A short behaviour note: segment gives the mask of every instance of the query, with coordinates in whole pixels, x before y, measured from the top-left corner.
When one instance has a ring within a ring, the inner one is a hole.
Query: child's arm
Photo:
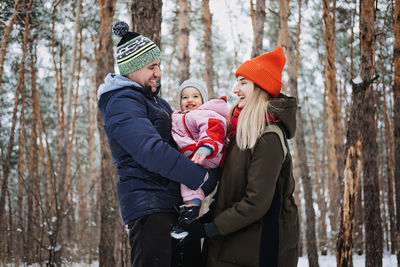
[[[196,152],[192,158],[191,160],[195,163],[198,164],[202,164],[202,163],[206,157],[210,156],[213,152],[213,151],[210,147],[206,146],[201,146]]]
[[[201,112],[193,112],[193,118],[196,122],[196,126],[199,133],[198,142],[198,148],[206,147],[212,152],[205,157],[212,158],[222,151],[223,146],[225,137],[226,127],[226,121],[224,117],[213,111],[202,110]]]

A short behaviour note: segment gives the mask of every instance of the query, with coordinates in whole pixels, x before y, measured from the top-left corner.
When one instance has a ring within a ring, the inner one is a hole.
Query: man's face
[[[162,74],[160,68],[160,62],[162,62],[158,59],[138,70],[134,72],[127,75],[128,78],[142,86],[144,88],[148,87],[149,85],[152,89],[152,92],[155,92],[156,90],[157,81],[161,78]]]

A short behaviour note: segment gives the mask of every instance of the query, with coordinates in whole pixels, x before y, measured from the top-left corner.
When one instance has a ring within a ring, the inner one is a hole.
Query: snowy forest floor
[[[319,266],[322,267],[336,267],[336,256],[334,255],[328,255],[326,256],[319,256]],[[392,255],[387,253],[385,253],[383,259],[382,266],[385,267],[396,267],[397,265],[397,260],[396,255]],[[354,255],[353,258],[353,266],[356,267],[361,267],[365,266],[365,255],[357,256],[359,255]],[[307,267],[309,266],[308,262],[308,258],[305,256],[299,258],[298,267]]]
[[[336,255],[328,255],[326,256],[319,256],[319,267],[336,267]],[[385,252],[383,259],[383,267],[397,267],[397,262],[396,255],[392,255]],[[353,267],[361,267],[365,266],[365,255],[360,256],[353,256]],[[97,267],[99,262],[95,262],[91,264],[83,263],[76,263],[66,264],[62,266],[77,267]],[[308,267],[308,260],[307,256],[299,257],[298,267]],[[17,266],[13,265],[7,264],[6,267]],[[40,265],[30,265],[31,267],[35,267]],[[20,265],[21,267],[27,265]],[[0,262],[0,266],[2,266],[1,264]]]

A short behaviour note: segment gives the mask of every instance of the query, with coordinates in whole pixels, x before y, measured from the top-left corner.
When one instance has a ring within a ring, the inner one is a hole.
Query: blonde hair
[[[266,124],[266,116],[270,108],[271,110],[269,99],[271,96],[270,94],[255,84],[254,85],[254,90],[252,94],[243,108],[238,119],[236,134],[236,142],[240,150],[251,149],[255,146],[257,140],[264,131]]]

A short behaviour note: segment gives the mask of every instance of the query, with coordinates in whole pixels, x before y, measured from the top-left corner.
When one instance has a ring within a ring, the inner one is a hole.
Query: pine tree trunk
[[[25,0],[16,0],[14,3],[14,9],[13,7],[14,12],[5,30],[2,42],[0,57],[0,88],[2,84],[2,77],[4,70],[4,63],[10,36],[13,28],[13,26],[18,15],[19,10],[23,4],[24,4]]]
[[[5,198],[8,191],[8,180],[10,172],[11,166],[11,162],[12,152],[14,145],[14,138],[17,119],[17,114],[19,103],[19,95],[21,90],[25,90],[24,82],[25,76],[25,61],[27,49],[29,32],[30,22],[30,12],[32,9],[33,1],[31,0],[30,1],[27,8],[27,12],[25,18],[25,26],[23,38],[22,50],[22,54],[20,63],[19,67],[18,78],[16,89],[11,127],[7,149],[6,157],[3,164],[3,173],[1,190],[0,194],[0,240],[2,240],[0,244],[0,259],[4,254],[4,244],[3,244],[6,239],[4,234],[6,230],[5,205]]]
[[[58,0],[54,5],[53,7],[52,14],[52,19],[51,40],[51,48],[52,60],[55,72],[56,86],[55,91],[55,96],[57,115],[57,131],[59,136],[58,139],[58,147],[57,145],[58,151],[58,155],[61,155],[62,140],[61,136],[62,130],[62,124],[61,117],[60,98],[61,84],[59,70],[57,65],[56,56],[56,50],[55,29],[55,19],[58,5],[60,4],[62,0]],[[62,46],[60,49],[60,54],[61,52]]]
[[[363,232],[364,226],[364,209],[362,192],[363,184],[363,180],[361,175],[360,180],[360,184],[357,195],[357,207],[358,207],[355,212],[355,221],[353,237],[353,244],[354,244],[353,248],[354,252],[358,255],[362,255],[364,252],[364,230]]]
[[[310,120],[312,132],[313,148],[314,171],[315,175],[315,180],[317,196],[317,201],[320,212],[318,223],[319,250],[321,251],[321,255],[327,255],[327,235],[326,228],[327,230],[326,219],[326,204],[325,199],[323,194],[324,190],[323,189],[324,185],[320,176],[320,167],[318,159],[318,144],[317,140],[318,140],[311,112],[308,107],[308,113]]]
[[[205,80],[208,90],[208,94],[210,99],[217,97],[214,91],[214,70],[213,53],[212,30],[212,19],[209,7],[209,0],[202,0],[202,18],[204,33],[204,41],[205,63],[206,73]],[[205,98],[203,101],[207,101]]]
[[[155,43],[161,50],[161,33],[162,11],[162,0],[143,1],[137,0],[131,0],[131,21],[133,26],[133,30],[147,37]]]
[[[310,177],[309,172],[306,149],[302,116],[301,109],[299,108],[296,115],[297,124],[295,140],[298,150],[298,155],[301,160],[299,163],[300,169],[300,176],[302,179],[303,189],[305,201],[306,215],[306,233],[307,253],[310,266],[319,266],[316,240],[315,225],[315,211],[313,206],[311,177]],[[287,70],[289,77],[289,82],[288,86],[291,90],[292,95],[298,99],[298,90],[296,66],[296,58],[294,54],[294,49],[292,44],[290,41],[288,25],[289,9],[289,1],[285,0],[279,0],[281,32],[280,32],[279,41],[283,47],[286,47],[287,65]]]
[[[338,102],[338,93],[336,77],[335,56],[335,8],[330,7],[331,1],[329,0],[323,0],[323,18],[325,25],[325,62],[324,66],[325,76],[325,85],[328,97],[328,118],[329,140],[329,180],[332,185],[333,192],[330,192],[330,207],[331,213],[330,220],[331,222],[332,236],[336,236],[338,228],[338,213],[340,202],[340,198],[342,194],[342,186],[344,162],[343,157],[343,148],[341,118],[341,113]],[[336,6],[336,0],[333,0],[334,7]]]
[[[382,105],[383,107],[384,127],[385,144],[386,150],[386,173],[387,181],[386,180],[387,185],[388,209],[389,217],[390,239],[391,243],[390,250],[391,254],[395,254],[397,249],[396,234],[395,227],[396,229],[395,220],[394,195],[393,188],[393,161],[394,163],[393,155],[393,151],[391,135],[392,130],[389,123],[387,103],[386,96],[386,87],[384,79],[385,69],[384,71],[383,50],[383,41],[381,35],[379,39],[380,49],[380,68],[382,89],[383,101]]]
[[[353,241],[353,229],[355,221],[355,210],[359,208],[357,202],[360,183],[361,155],[361,131],[360,133],[362,117],[361,108],[362,104],[361,100],[365,85],[361,84],[353,84],[352,100],[352,104],[350,112],[350,119],[348,127],[347,134],[345,169],[343,195],[340,213],[340,226],[337,243],[337,266],[340,267],[344,266],[353,267],[352,257]]]
[[[395,7],[393,16],[394,20],[393,24],[394,32],[393,62],[394,68],[394,76],[393,93],[394,97],[393,110],[394,117],[393,121],[394,137],[394,146],[395,174],[394,176],[396,197],[395,195],[396,203],[396,226],[397,252],[396,250],[397,257],[397,261],[400,262],[400,2],[395,0]]]
[[[264,29],[264,25],[266,17],[266,4],[265,0],[256,0],[256,8],[254,16],[253,31],[253,36],[254,36],[251,55],[252,58],[262,54],[263,52],[263,45]],[[250,11],[253,11],[253,7],[252,10]]]
[[[70,188],[72,182],[71,171],[71,165],[73,149],[73,143],[75,134],[76,116],[76,109],[78,100],[79,78],[81,69],[82,51],[81,42],[82,44],[82,38],[78,39],[81,34],[80,20],[82,9],[82,1],[78,0],[76,3],[76,14],[74,34],[73,48],[71,61],[75,61],[71,65],[71,71],[68,82],[69,82],[67,92],[67,104],[66,109],[67,119],[64,126],[65,128],[64,132],[67,133],[64,145],[67,150],[66,153],[66,164],[63,164],[66,166],[65,179],[67,184],[66,189]],[[79,56],[77,60],[77,54],[79,51]],[[71,114],[73,114],[72,121],[71,120]],[[75,72],[78,67],[78,73]],[[71,108],[74,108],[72,112],[71,113]],[[67,195],[71,192],[66,192]],[[80,45],[78,52],[78,45]],[[74,85],[75,87],[75,94],[74,91]],[[75,79],[75,75],[77,76]]]
[[[186,80],[190,78],[190,63],[189,46],[190,22],[189,12],[190,12],[190,0],[178,0],[179,9],[178,18],[178,48],[177,53],[178,63],[178,71],[177,71],[179,79],[179,84],[182,84]]]
[[[26,148],[26,144],[25,139],[26,139],[25,120],[25,90],[23,90],[21,94],[21,104],[20,127],[19,131],[18,142],[19,150],[17,171],[18,179],[18,201],[17,199],[18,222],[17,226],[19,230],[17,238],[18,240],[16,247],[18,250],[18,256],[20,260],[25,261],[26,257],[24,252],[25,242],[25,229],[24,224],[25,220],[24,207],[24,195],[26,195],[24,190],[24,186],[25,180],[24,181],[26,167],[24,158]]]
[[[178,20],[177,16],[175,16],[172,21],[172,28],[171,32],[172,38],[172,51],[169,55],[167,71],[167,77],[172,77],[173,70],[174,66],[173,65],[173,61],[177,52],[178,32]],[[179,100],[177,96],[178,93],[176,89],[174,89],[177,85],[175,84],[174,79],[168,79],[168,82],[169,81],[167,85],[168,91],[167,96],[168,102],[172,108],[180,108],[178,107],[179,103]],[[178,8],[179,10],[178,4],[175,11],[174,9],[175,14],[179,13]]]
[[[362,152],[363,158],[362,162],[364,182],[363,187],[364,192],[365,214],[365,230],[366,236],[365,240],[366,246],[366,266],[377,267],[382,266],[382,223],[381,219],[380,208],[377,160],[377,139],[376,141],[377,132],[375,124],[375,107],[373,86],[370,84],[365,89],[362,98],[363,103],[362,108],[363,116],[361,128],[362,134]],[[375,4],[375,0],[366,0],[360,2],[360,38],[361,54],[360,75],[362,80],[369,83],[373,79],[373,75],[375,70],[374,62],[375,48],[375,34],[374,30]]]
[[[97,124],[100,135],[101,153],[101,187],[98,198],[100,202],[101,212],[99,254],[99,266],[115,266],[114,248],[115,241],[116,219],[118,215],[117,211],[116,194],[115,184],[117,180],[116,168],[112,160],[107,138],[103,125],[104,121],[99,110],[97,110]],[[112,23],[115,10],[116,0],[103,0],[99,2],[100,6],[100,22],[98,55],[96,67],[96,89],[102,83],[107,73],[114,71],[113,43],[112,38]]]
[[[31,126],[30,147],[31,145],[30,156],[31,174],[29,178],[32,179],[32,186],[29,194],[33,194],[33,220],[32,224],[35,226],[40,225],[41,221],[41,216],[39,207],[43,204],[39,201],[41,200],[40,194],[39,167],[39,150],[37,142],[38,138],[37,129],[37,112],[35,109],[36,104],[35,101],[34,96],[37,91],[36,78],[36,60],[35,55],[33,51],[33,41],[35,40],[30,39],[29,42],[30,55],[31,59],[31,84],[32,96],[31,94],[32,102],[32,115]],[[34,246],[35,262],[40,262],[40,255],[38,245],[35,241]],[[39,237],[39,232],[42,229],[35,227],[33,232],[29,233],[34,236]],[[37,239],[41,240],[40,238]]]

